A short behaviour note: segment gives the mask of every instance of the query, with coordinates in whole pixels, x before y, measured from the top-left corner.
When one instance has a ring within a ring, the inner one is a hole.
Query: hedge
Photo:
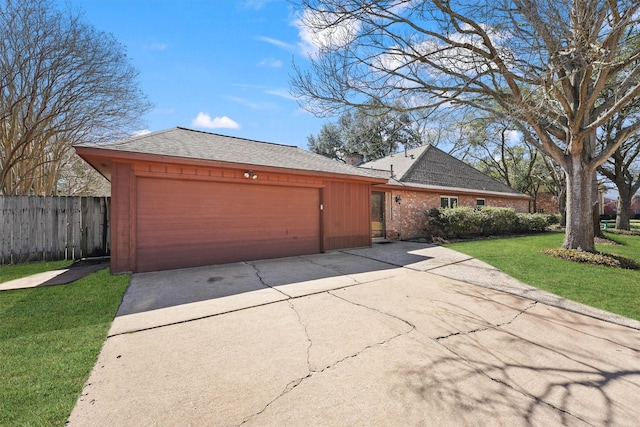
[[[433,237],[452,238],[467,238],[477,236],[481,236],[536,233],[545,231],[548,226],[556,223],[560,220],[555,214],[534,214],[516,213],[514,209],[507,208],[485,207],[480,209],[468,207],[457,207],[455,208],[434,208],[426,212],[427,222],[425,234]]]

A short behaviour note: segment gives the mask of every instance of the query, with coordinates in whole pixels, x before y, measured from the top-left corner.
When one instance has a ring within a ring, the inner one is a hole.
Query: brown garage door
[[[320,252],[320,229],[319,190],[314,188],[285,187],[251,184],[232,184],[148,178],[137,178],[137,224],[136,231],[137,253],[137,271],[148,271],[315,253]]]

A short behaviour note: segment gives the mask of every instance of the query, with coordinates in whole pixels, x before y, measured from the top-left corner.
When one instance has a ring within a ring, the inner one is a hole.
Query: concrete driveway
[[[362,249],[307,256],[134,275],[102,351],[69,420],[69,426],[265,426],[454,426],[554,426],[638,426],[640,402],[640,323],[566,301],[531,288],[478,261],[448,249],[422,244],[396,242]]]

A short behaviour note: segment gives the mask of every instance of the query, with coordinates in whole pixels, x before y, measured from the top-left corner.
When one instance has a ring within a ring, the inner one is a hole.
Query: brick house
[[[439,149],[428,144],[373,161],[359,164],[359,168],[369,170],[388,180],[385,184],[375,184],[372,188],[372,233],[374,238],[401,239],[409,239],[423,237],[426,224],[425,212],[432,208],[460,206],[482,207],[487,206],[512,208],[517,212],[528,213],[531,197],[516,191]]]
[[[366,170],[356,168],[292,146],[255,141],[181,128],[175,128],[156,132],[109,144],[76,146],[76,152],[111,182],[111,271],[116,272],[140,272],[318,253],[333,250],[371,245],[371,187],[387,181]]]
[[[560,214],[558,196],[545,192],[539,192],[536,197],[536,211],[539,213],[556,214]]]
[[[617,206],[618,200],[602,196],[601,213],[604,214],[615,216],[617,215]],[[640,216],[640,194],[635,194],[632,198],[631,202],[630,211],[630,218],[636,218]]]

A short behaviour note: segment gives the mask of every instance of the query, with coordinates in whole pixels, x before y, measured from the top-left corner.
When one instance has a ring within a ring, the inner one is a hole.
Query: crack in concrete
[[[458,358],[471,366],[475,371],[494,382],[498,383],[523,396],[539,404],[545,405],[550,408],[566,416],[569,416],[581,421],[588,425],[594,426],[586,420],[545,400],[519,389],[499,378],[494,377],[465,357],[447,346],[442,342],[448,338],[456,336],[472,334],[489,330],[494,330],[511,324],[522,315],[537,305],[538,301],[534,301],[525,308],[519,311],[508,321],[492,326],[484,328],[479,328],[468,331],[461,331],[444,336],[435,338],[435,341],[439,343],[442,347],[454,355]]]
[[[246,262],[246,264],[250,265],[254,270],[258,279],[259,279],[260,283],[266,287],[272,289],[290,299],[292,298],[292,296],[287,294],[279,289],[267,283],[262,276],[261,277],[260,271],[257,266],[253,263],[249,262]]]
[[[287,394],[292,391],[306,380],[316,375],[324,373],[326,371],[334,368],[347,360],[355,358],[359,356],[364,352],[372,348],[384,345],[392,341],[413,331],[412,329],[395,335],[385,340],[368,345],[355,353],[347,356],[326,367],[316,371],[309,369],[307,375],[295,379],[289,382],[284,388],[281,393],[269,402],[259,411],[245,418],[239,425],[241,426],[262,414],[272,405]]]
[[[452,266],[466,262],[474,259],[473,257],[469,257],[461,260],[453,261],[452,261],[448,263],[431,267],[425,269],[419,270],[417,271],[429,272],[440,275],[438,273],[434,273],[434,269],[435,270],[447,267]]]
[[[372,348],[385,345],[395,339],[410,333],[416,329],[415,325],[408,321],[392,314],[383,312],[375,308],[354,302],[327,291],[327,293],[348,303],[368,309],[400,321],[409,326],[409,329],[394,335],[384,340],[366,346],[354,353],[346,356],[323,368],[318,370],[311,370],[310,353],[313,342],[310,337],[306,326],[302,321],[300,314],[290,300],[287,301],[292,310],[296,313],[298,321],[303,328],[309,344],[307,348],[307,375],[295,379],[289,382],[284,388],[280,394],[270,401],[259,411],[247,417],[239,424],[240,426],[245,424],[266,411],[270,406],[300,385],[307,379],[313,376],[334,368],[347,360],[355,358],[364,352]]]
[[[299,312],[297,310],[291,300],[286,300],[292,310],[294,311],[297,317],[299,324],[303,327],[304,331],[306,337],[308,342],[306,364],[307,362],[307,370],[311,373],[310,364],[310,354],[313,343],[310,336],[308,332],[307,325],[303,322]]]
[[[352,301],[336,294],[331,291],[326,292],[331,295],[348,303],[364,308],[374,311],[385,316],[391,317],[404,323],[409,326],[412,331],[417,329],[415,325],[405,319],[390,313],[384,312],[376,308],[370,307],[369,306]]]
[[[595,427],[595,425],[580,417],[570,412],[542,399],[538,397],[517,389],[513,386],[506,382],[498,378],[495,378],[487,374],[483,371],[479,370],[480,373],[491,380],[506,387],[515,392],[539,404],[545,405],[552,409],[561,413],[572,417],[576,419],[581,421],[590,426]],[[526,420],[530,421],[528,415]]]
[[[330,264],[322,264],[315,261],[311,259],[306,257],[300,256],[299,258],[314,265],[329,269],[339,274],[340,275],[349,275],[342,272],[337,268]]]
[[[442,347],[470,366],[479,374],[494,382],[504,386],[513,391],[538,404],[544,405],[564,415],[569,416],[581,421],[590,426],[596,427],[593,424],[582,418],[545,400],[519,389],[499,378],[494,377],[486,372],[481,367],[477,366],[474,362],[470,361],[462,355],[448,347],[443,343],[437,340],[436,340]],[[505,322],[503,325],[509,324],[525,311],[532,307],[531,306],[522,311],[509,322]]]
[[[307,326],[303,322],[299,312],[297,310],[291,300],[290,298],[287,302],[290,307],[296,315],[298,322],[303,329],[308,342],[306,359],[307,371],[307,375],[295,379],[286,384],[280,394],[270,401],[259,411],[245,418],[240,425],[243,425],[264,412],[274,403],[297,387],[306,379],[312,376],[316,372],[311,370],[310,365],[310,353],[313,342],[308,332]]]
[[[456,336],[462,336],[482,332],[489,330],[494,330],[511,324],[519,317],[537,305],[537,301],[532,301],[528,306],[523,309],[518,311],[509,321],[504,322],[494,325],[481,328],[478,328],[466,331],[461,331],[455,332],[445,335],[434,338],[437,342]]]

